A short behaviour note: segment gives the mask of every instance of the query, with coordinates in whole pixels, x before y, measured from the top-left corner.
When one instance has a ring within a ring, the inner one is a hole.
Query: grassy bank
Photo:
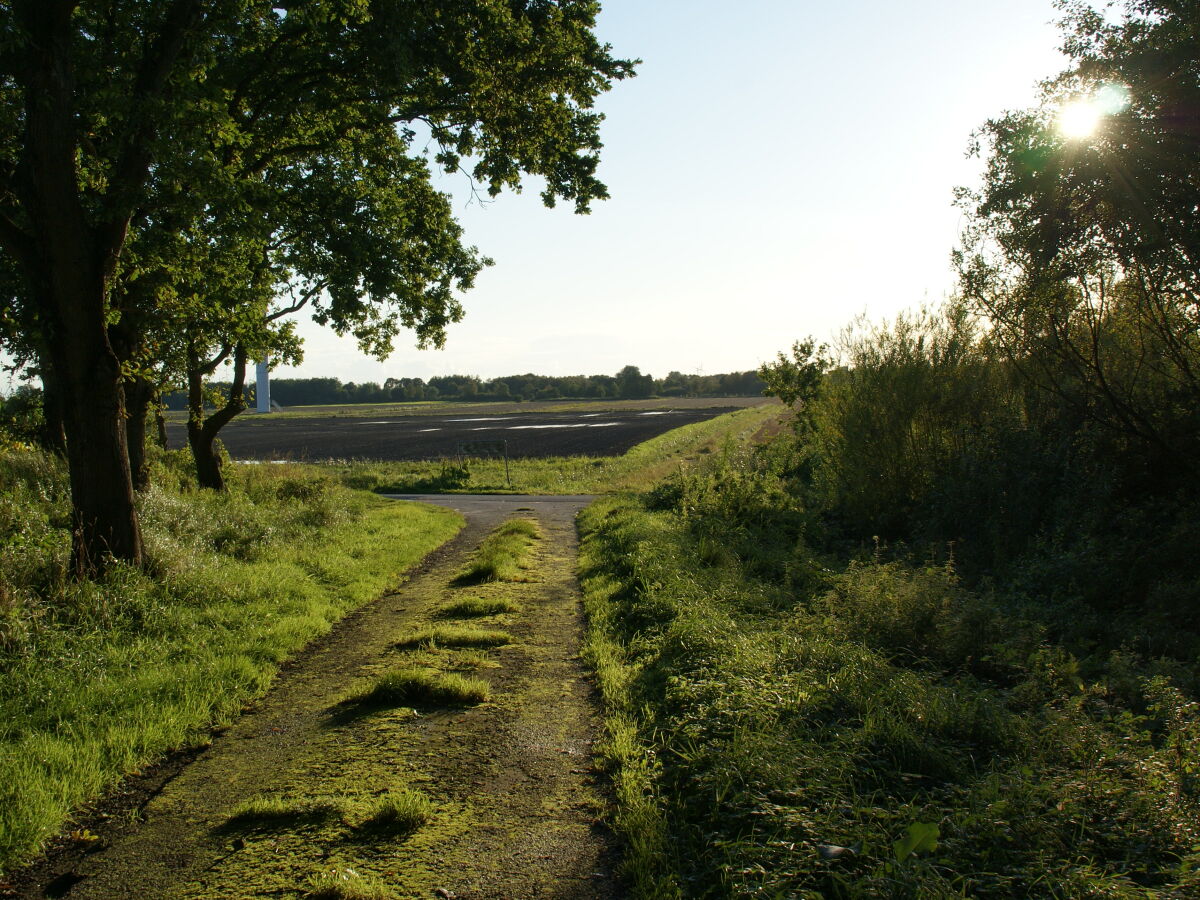
[[[285,467],[238,467],[227,496],[188,490],[184,462],[168,455],[155,470],[154,487],[140,499],[151,573],[117,569],[97,584],[73,584],[66,579],[69,511],[65,471],[53,458],[29,451],[0,455],[0,788],[0,870],[26,858],[65,823],[72,810],[168,751],[204,740],[209,728],[229,721],[270,683],[280,661],[328,630],[333,622],[398,582],[404,571],[459,530],[462,519],[450,511],[382,501],[344,488],[330,478]]]
[[[626,869],[636,897],[1184,897],[1200,895],[1200,797],[1195,776],[1200,724],[1196,706],[1174,683],[1188,678],[1177,662],[1143,660],[1119,648],[1102,659],[1081,660],[986,591],[965,589],[949,565],[922,565],[870,554],[844,568],[813,557],[797,537],[805,528],[771,482],[728,463],[703,485],[674,484],[641,499],[605,498],[584,512],[582,571],[591,626],[587,652],[599,675],[607,707],[606,755],[619,796],[615,822],[627,841]]]
[[[384,493],[411,493],[434,492],[475,493],[591,494],[627,489],[643,489],[671,473],[712,453],[727,441],[741,442],[783,414],[782,406],[772,403],[740,410],[678,428],[637,445],[619,457],[577,456],[511,460],[509,466],[510,484],[503,459],[471,460],[464,469],[434,461],[335,463],[326,467],[352,486]]]

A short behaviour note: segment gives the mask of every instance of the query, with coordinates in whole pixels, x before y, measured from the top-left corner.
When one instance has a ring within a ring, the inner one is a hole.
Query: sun
[[[1064,136],[1075,139],[1084,139],[1094,134],[1104,118],[1122,112],[1129,106],[1130,96],[1128,88],[1122,85],[1112,84],[1104,84],[1092,93],[1069,101],[1059,109],[1056,120],[1057,127]]]
[[[1096,130],[1104,114],[1103,109],[1095,102],[1094,98],[1085,98],[1068,103],[1060,109],[1057,120],[1057,125],[1059,129],[1066,137],[1079,139],[1091,136]]]

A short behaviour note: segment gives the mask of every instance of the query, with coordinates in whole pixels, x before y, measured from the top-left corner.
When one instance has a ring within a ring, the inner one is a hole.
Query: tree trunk
[[[245,409],[244,391],[246,368],[246,352],[239,345],[234,352],[233,380],[225,405],[205,420],[203,405],[203,378],[210,366],[200,366],[193,356],[188,368],[188,392],[189,414],[187,430],[189,443],[196,465],[198,482],[201,487],[223,492],[225,485],[221,470],[221,461],[215,450],[214,443],[220,429]]]
[[[100,324],[75,321],[56,328],[57,336],[51,341],[53,362],[63,392],[67,457],[73,503],[72,572],[77,578],[93,577],[103,572],[111,560],[118,559],[140,567],[143,560],[142,536],[136,512],[126,442],[124,399],[118,362],[111,351],[96,353],[94,347],[106,348]]]
[[[137,491],[144,491],[149,485],[149,467],[146,457],[146,439],[148,410],[156,392],[153,384],[139,378],[135,378],[124,383],[127,410],[126,425],[126,435],[129,463],[133,487]]]
[[[107,279],[129,220],[112,220],[102,229],[92,229],[80,198],[76,156],[77,122],[71,61],[71,4],[25,3],[20,11],[31,36],[27,58],[24,177],[20,181],[22,205],[30,221],[32,238],[25,266],[42,327],[56,394],[61,398],[73,506],[72,571],[78,578],[99,575],[113,558],[141,566],[143,555],[142,537],[135,507],[126,446],[120,366],[107,337]]]
[[[160,398],[156,397],[154,415],[157,438],[157,442],[161,449],[165,450],[169,449],[169,443],[165,416],[163,410],[163,405]]]

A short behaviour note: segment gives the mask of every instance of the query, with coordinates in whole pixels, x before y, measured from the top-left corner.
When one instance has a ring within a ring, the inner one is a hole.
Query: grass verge
[[[614,773],[618,805],[614,822],[626,841],[625,870],[635,897],[971,897],[1138,898],[1200,896],[1200,794],[1191,761],[1200,747],[1198,709],[1162,675],[1136,680],[1129,657],[1111,660],[1103,676],[1088,681],[1071,655],[988,597],[963,588],[950,568],[868,559],[815,581],[797,576],[813,563],[782,568],[782,554],[803,552],[794,546],[722,554],[701,552],[712,532],[695,520],[706,513],[690,504],[672,511],[652,511],[635,498],[605,498],[582,514],[582,577],[590,623],[585,653],[598,673],[607,709],[605,756]],[[779,565],[793,580],[763,576]]]
[[[66,475],[60,462],[38,453],[14,452],[0,457],[0,871],[31,857],[68,819],[73,809],[105,792],[125,774],[145,767],[168,751],[205,741],[210,727],[232,721],[250,699],[265,692],[281,661],[324,633],[342,616],[398,583],[402,572],[457,532],[462,518],[447,510],[388,502],[344,489],[327,476],[278,466],[235,469],[228,495],[193,492],[182,454],[168,455],[159,461],[152,488],[139,500],[150,563],[150,573],[116,567],[101,582],[80,584],[67,580],[69,510]]]

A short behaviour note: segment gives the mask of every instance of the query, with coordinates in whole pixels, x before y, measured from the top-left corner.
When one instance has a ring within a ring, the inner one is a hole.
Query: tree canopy
[[[1072,401],[1084,415],[1113,434],[1173,465],[1192,466],[1198,449],[1195,410],[1200,408],[1200,182],[1200,3],[1171,0],[1125,0],[1118,17],[1077,2],[1063,3],[1064,50],[1072,66],[1044,86],[1041,106],[990,120],[980,132],[988,166],[982,188],[959,197],[971,220],[957,259],[964,298],[992,321],[992,337],[1016,365],[1043,386]],[[1083,107],[1095,129],[1074,133],[1064,127],[1064,116]]]

